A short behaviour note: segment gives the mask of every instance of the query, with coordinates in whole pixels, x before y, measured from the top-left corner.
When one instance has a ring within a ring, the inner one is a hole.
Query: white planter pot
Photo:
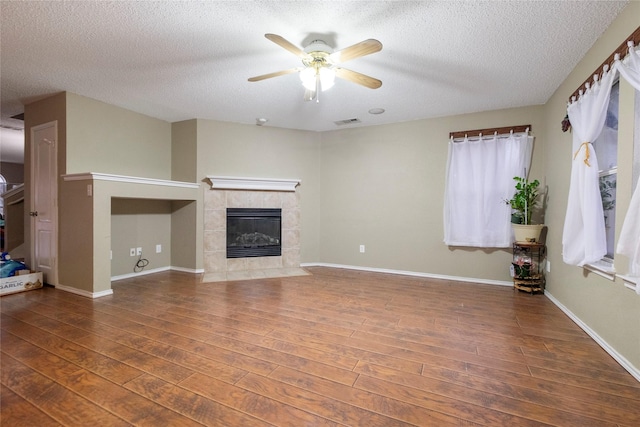
[[[519,243],[531,243],[538,242],[540,238],[541,229],[545,226],[541,224],[526,225],[520,224],[512,224],[513,232],[514,230],[515,241]]]

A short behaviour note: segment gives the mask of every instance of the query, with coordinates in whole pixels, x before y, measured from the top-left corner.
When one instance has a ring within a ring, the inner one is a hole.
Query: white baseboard
[[[513,287],[513,281],[503,281],[488,279],[473,278],[457,276],[442,275],[427,273],[398,270],[356,266],[325,263],[303,263],[300,267],[315,267],[313,266],[324,267],[339,268],[363,271],[394,274],[411,276],[447,280],[462,282],[477,283]]]
[[[66,286],[59,284],[55,285],[56,289],[71,293],[85,297],[91,298],[93,299],[113,294],[113,290],[111,289],[99,292],[92,292],[79,289],[74,287]]]
[[[145,270],[135,273],[130,273],[111,277],[111,281],[116,281],[144,275],[152,274],[171,270],[172,271],[179,271],[193,274],[197,274],[204,273],[204,269],[190,269],[181,267],[169,266],[153,269]]]
[[[143,270],[139,272],[129,273],[123,275],[113,276],[111,277],[111,281],[116,281],[145,275],[152,274],[165,271],[172,269],[171,267],[167,266],[166,267],[154,268],[156,269]]]
[[[544,294],[548,298],[569,317],[586,333],[611,356],[626,370],[636,379],[640,382],[640,370],[634,366],[623,356],[619,353],[601,337],[577,316],[555,298],[552,294],[545,290]]]
[[[111,281],[116,281],[139,276],[162,272],[170,270],[179,271],[195,274],[204,273],[204,269],[190,269],[179,267],[168,266],[159,268],[146,270],[136,273],[130,273],[111,277]],[[99,292],[91,292],[72,287],[59,284],[54,288],[67,292],[93,299],[113,294],[113,290],[111,289]]]
[[[171,265],[170,270],[174,271],[187,272],[185,273],[200,274],[205,272],[205,270],[203,269],[192,269],[180,267],[172,266]]]

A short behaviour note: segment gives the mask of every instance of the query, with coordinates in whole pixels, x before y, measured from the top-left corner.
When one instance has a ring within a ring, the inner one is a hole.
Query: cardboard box
[[[21,270],[20,273],[14,276],[0,279],[0,295],[5,295],[25,291],[42,288],[43,284],[43,277],[42,272],[36,272],[25,270]]]

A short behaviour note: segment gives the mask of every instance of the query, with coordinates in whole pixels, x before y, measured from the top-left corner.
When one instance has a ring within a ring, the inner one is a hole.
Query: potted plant
[[[537,180],[530,181],[525,177],[514,177],[515,183],[515,192],[511,199],[505,201],[512,207],[512,226],[514,231],[516,242],[534,242],[538,241],[543,225],[539,224],[532,224],[532,214],[534,209],[537,205],[539,196],[538,188],[541,183]]]

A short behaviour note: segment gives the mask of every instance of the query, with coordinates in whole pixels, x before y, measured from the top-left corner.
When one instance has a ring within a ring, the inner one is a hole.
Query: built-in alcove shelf
[[[298,179],[258,178],[233,177],[217,176],[208,176],[205,178],[209,181],[212,190],[245,190],[293,192],[302,180]]]
[[[141,247],[149,263],[148,271],[169,269],[202,274],[201,238],[198,233],[201,222],[202,183],[189,182],[92,172],[62,175],[62,181],[58,189],[59,206],[65,206],[64,215],[60,215],[58,231],[61,265],[82,265],[82,268],[67,268],[59,270],[59,280],[55,287],[92,298],[111,294],[112,277],[121,277],[132,270],[129,248]]]
[[[197,189],[200,185],[198,183],[194,183],[148,178],[99,173],[91,172],[85,172],[87,173],[69,174],[63,175],[63,181],[70,181],[96,180],[105,181],[110,181],[135,184],[140,184],[155,185],[169,187],[176,187]]]

